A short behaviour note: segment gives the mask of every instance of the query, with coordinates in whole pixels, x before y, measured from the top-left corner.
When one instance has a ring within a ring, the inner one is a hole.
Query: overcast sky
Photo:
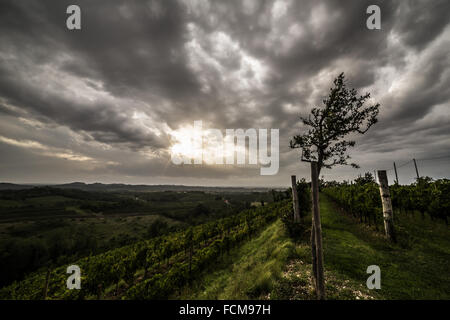
[[[345,72],[349,84],[361,93],[370,92],[374,102],[380,103],[379,122],[364,135],[356,138],[357,144],[350,155],[362,168],[340,167],[322,171],[325,178],[339,180],[353,178],[365,171],[391,168],[394,160],[400,165],[412,159],[440,159],[418,161],[419,173],[437,178],[450,176],[450,1],[260,1],[256,0],[220,1],[183,0],[177,1],[50,1],[0,0],[0,181],[22,183],[59,183],[77,181],[158,184],[266,186],[284,186],[290,184],[290,174],[309,178],[308,164],[300,162],[298,150],[289,149],[289,138],[305,130],[299,119],[325,98],[334,78],[341,72]],[[277,175],[261,177],[259,167],[192,165],[177,166],[171,163],[170,157],[177,131],[182,133],[197,120],[202,120],[205,128],[278,128],[280,132],[280,169]],[[66,27],[66,7],[77,3],[81,9],[81,30],[69,31]],[[373,3],[381,7],[381,30],[368,30],[366,8]],[[410,163],[399,169],[401,183],[410,182],[416,173]]]

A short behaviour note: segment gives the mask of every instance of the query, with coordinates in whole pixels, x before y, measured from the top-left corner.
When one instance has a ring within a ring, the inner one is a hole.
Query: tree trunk
[[[299,203],[298,195],[296,185],[296,176],[294,175],[291,176],[292,192],[293,201],[294,217],[294,221],[295,223],[299,223],[301,219]]]
[[[324,280],[323,259],[322,234],[320,217],[319,200],[319,188],[318,171],[317,162],[311,162],[311,175],[312,197],[313,201],[312,206],[313,210],[314,234],[316,250],[316,258],[317,270],[316,275],[317,283],[316,288],[317,298],[321,300],[325,299],[325,289]]]
[[[389,240],[396,243],[396,240],[393,221],[393,217],[392,204],[389,189],[387,175],[385,170],[378,170],[378,174],[380,189],[380,193],[382,202],[383,210],[383,214],[385,230],[386,235]]]

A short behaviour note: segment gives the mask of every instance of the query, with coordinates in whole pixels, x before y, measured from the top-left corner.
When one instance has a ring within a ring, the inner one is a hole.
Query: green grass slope
[[[399,240],[397,244],[390,244],[384,237],[382,232],[361,224],[341,211],[338,207],[325,196],[321,195],[320,205],[323,234],[324,257],[327,297],[333,299],[450,299],[450,229],[442,223],[432,221],[428,219],[421,219],[418,215],[414,217],[401,215],[396,218],[396,227]],[[308,299],[315,298],[310,281],[311,255],[308,238],[306,234],[296,245],[297,256],[288,263],[283,278],[277,283],[273,298],[284,299]],[[368,290],[366,286],[366,281],[369,276],[366,272],[368,265],[378,265],[381,270],[381,289]]]
[[[286,235],[282,222],[279,219],[263,231],[259,236],[249,241],[235,250],[218,265],[218,269],[206,271],[201,280],[183,290],[181,295],[173,298],[190,299],[264,299],[269,297],[275,283],[281,278],[283,270],[287,262],[293,255],[295,248],[294,244],[290,238]]]

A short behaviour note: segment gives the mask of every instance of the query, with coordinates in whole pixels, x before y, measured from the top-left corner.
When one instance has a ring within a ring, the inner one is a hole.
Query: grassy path
[[[382,233],[359,223],[351,217],[345,214],[332,202],[325,196],[320,197],[320,206],[322,223],[327,297],[333,299],[450,299],[450,235],[449,228],[442,223],[437,223],[426,219],[422,220],[419,216],[413,217],[402,215],[396,221],[399,243],[393,245],[387,242]],[[297,245],[298,257],[290,262],[285,276],[278,286],[276,297],[281,298],[307,299],[314,298],[309,282],[311,266],[310,262],[311,257],[308,239],[303,239]],[[369,265],[378,265],[381,270],[381,290],[367,290],[366,281],[369,275],[366,270]]]
[[[419,216],[412,217],[401,214],[396,221],[399,243],[393,245],[389,244],[381,234],[366,226],[357,223],[350,217],[344,214],[330,201],[323,195],[321,201],[321,211],[324,234],[324,257],[327,268],[356,281],[367,281],[366,267],[370,265],[378,265],[381,270],[381,289],[376,291],[380,298],[389,299],[450,299],[450,235],[449,228],[443,224],[421,219]]]

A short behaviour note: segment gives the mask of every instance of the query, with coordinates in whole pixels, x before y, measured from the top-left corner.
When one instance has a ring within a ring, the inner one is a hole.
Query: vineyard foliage
[[[298,197],[300,210],[300,214],[303,218],[307,216],[311,213],[312,204],[311,199],[311,195],[310,184],[303,178],[296,182],[296,188]],[[302,223],[294,223],[294,214],[293,210],[286,210],[281,217],[281,219],[284,224],[285,229],[292,238],[295,238],[304,233],[306,224]],[[285,193],[280,193],[278,197],[274,197],[274,199],[290,199],[292,190],[290,187]]]
[[[214,263],[233,248],[256,233],[291,209],[288,199],[268,205],[243,211],[238,214],[207,223],[195,226],[183,231],[173,233],[137,243],[93,256],[88,256],[72,263],[81,267],[81,289],[68,290],[66,283],[69,276],[66,272],[68,264],[51,270],[48,284],[47,299],[98,299],[112,294],[106,288],[115,288],[115,294],[109,298],[136,299],[163,299],[193,280],[202,271]],[[0,290],[0,299],[42,299],[46,278],[46,272],[37,272],[19,282],[14,283]],[[119,293],[119,284],[124,282],[125,286]]]
[[[398,213],[412,214],[416,211],[420,212],[423,218],[427,214],[433,219],[440,219],[448,223],[450,212],[450,180],[446,179],[441,179],[434,181],[428,177],[420,177],[414,184],[408,185],[403,185],[395,184],[390,187],[393,209]],[[324,187],[321,191],[339,204],[342,208],[365,223],[374,224],[376,227],[383,222],[382,209],[379,187],[372,179],[362,177],[355,180],[354,184],[345,183],[334,183]]]

